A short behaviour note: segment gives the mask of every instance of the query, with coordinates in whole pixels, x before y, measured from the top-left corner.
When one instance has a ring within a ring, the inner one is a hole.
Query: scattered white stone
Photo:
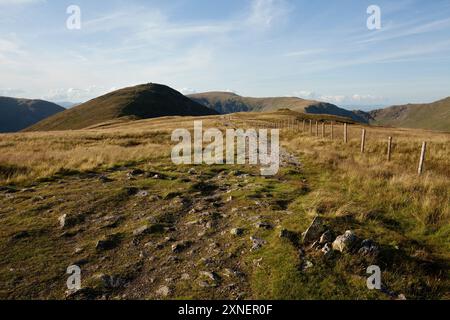
[[[239,228],[234,228],[229,232],[233,235],[237,236],[241,236],[243,233],[244,232],[243,229]]]
[[[147,191],[143,190],[139,191],[136,195],[138,197],[147,197],[149,195]]]
[[[255,237],[251,236],[250,239],[252,242],[252,246],[251,250],[253,251],[254,250],[260,249],[262,246],[266,244],[266,241],[262,239]]]
[[[161,297],[167,297],[171,292],[170,288],[167,286],[162,286],[156,291],[156,295],[160,296]]]
[[[333,242],[332,246],[334,250],[342,252],[345,252],[351,249],[351,248],[354,244],[356,240],[356,237],[352,231],[349,230],[345,232],[345,234],[338,236],[334,242]]]

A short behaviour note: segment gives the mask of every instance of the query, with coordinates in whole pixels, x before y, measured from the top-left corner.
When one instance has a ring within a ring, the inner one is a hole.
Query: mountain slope
[[[57,113],[64,111],[65,109],[60,106],[50,102],[39,100],[20,99],[7,97],[0,97],[0,132],[4,133],[9,132],[16,132],[28,127],[40,121]]]
[[[435,130],[450,131],[450,97],[428,104],[413,104],[394,106],[384,109],[376,110],[369,113],[371,118],[372,118],[370,122],[374,124],[400,127],[428,129]]]
[[[31,127],[26,129],[26,131],[76,130],[120,118],[135,119],[141,119],[154,118],[166,116],[194,116],[213,115],[218,113],[189,99],[173,89],[163,85],[150,83],[122,89],[115,91],[94,99],[49,118],[42,121]]]
[[[257,98],[243,97],[233,93],[225,92],[208,92],[206,93],[194,94],[187,96],[192,99],[203,105],[213,109],[223,114],[239,112],[262,111],[275,111],[283,108],[287,108],[294,111],[312,114],[327,114],[350,118],[359,122],[366,122],[365,118],[353,112],[338,107],[332,104],[317,101],[307,100],[295,97],[285,97]]]

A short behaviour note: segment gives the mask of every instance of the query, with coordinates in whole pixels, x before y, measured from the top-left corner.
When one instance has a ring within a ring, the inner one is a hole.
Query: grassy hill
[[[389,108],[377,110],[370,112],[371,123],[375,124],[392,126],[396,127],[417,128],[435,130],[450,131],[450,97],[428,104],[411,104],[395,106]]]
[[[287,108],[299,112],[311,114],[325,114],[343,117],[350,118],[358,122],[366,122],[366,119],[355,113],[338,107],[333,104],[310,100],[307,100],[295,97],[282,97],[260,98],[243,97],[233,93],[225,92],[209,92],[207,93],[194,94],[187,96],[203,105],[213,109],[223,114],[239,112],[251,112],[249,111],[261,112],[274,111]]]
[[[117,119],[141,119],[154,118],[168,116],[192,116],[213,115],[218,113],[187,98],[172,88],[158,84],[150,83],[122,89],[107,94],[65,111],[38,123],[25,130],[26,131],[46,131],[83,129],[91,126]]]
[[[7,97],[0,97],[0,132],[17,132],[57,113],[64,111],[65,109],[60,106],[50,102],[39,100],[20,99]]]

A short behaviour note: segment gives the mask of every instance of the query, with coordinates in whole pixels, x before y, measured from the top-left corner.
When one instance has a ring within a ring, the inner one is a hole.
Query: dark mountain
[[[41,100],[34,100],[5,97],[0,97],[0,132],[4,133],[9,132],[16,132],[28,127],[42,120],[65,110],[64,108],[53,103]]]
[[[117,119],[128,119],[132,120],[154,118],[168,116],[201,116],[218,114],[217,112],[193,101],[172,88],[164,85],[150,83],[132,87],[124,88],[104,95],[72,108],[38,123],[32,127],[25,129],[28,131],[77,130]]]

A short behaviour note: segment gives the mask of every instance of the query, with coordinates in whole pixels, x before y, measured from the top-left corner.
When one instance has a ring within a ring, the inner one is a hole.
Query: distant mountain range
[[[26,129],[26,131],[39,131],[72,130],[81,129],[120,118],[132,120],[154,118],[166,116],[195,116],[214,115],[219,113],[193,101],[172,88],[164,85],[150,83],[118,90],[99,97],[48,118]]]
[[[42,120],[65,110],[63,107],[53,103],[41,100],[22,99],[6,97],[0,97],[0,133],[16,132],[26,128]]]
[[[275,111],[280,109],[287,108],[297,112],[313,114],[326,114],[349,118],[358,122],[367,122],[366,117],[356,112],[349,111],[338,107],[332,104],[313,100],[307,100],[295,97],[281,97],[259,98],[243,97],[234,93],[226,92],[208,92],[203,93],[188,95],[189,98],[205,106],[224,114],[239,112],[260,112]]]
[[[65,102],[54,102],[57,104],[61,106],[66,109],[68,109],[79,105],[83,103],[79,103],[69,102],[63,101]]]
[[[359,110],[350,111],[329,103],[322,102],[292,97],[256,98],[243,97],[233,93],[225,92],[208,92],[203,93],[188,95],[188,97],[200,103],[221,113],[247,112],[254,111],[273,111],[283,108],[287,108],[299,112],[310,114],[325,114],[349,118],[357,122],[376,125],[411,128],[418,128],[434,130],[450,131],[450,97],[439,101],[427,104],[411,104],[391,107],[368,112]]]
[[[432,103],[422,104],[412,104],[393,106],[388,108],[376,110],[366,113],[367,119],[371,124],[387,126],[411,128],[416,128],[446,131],[450,131],[450,97]]]
[[[367,112],[358,110],[350,111],[329,103],[292,97],[280,97],[258,98],[244,97],[228,92],[211,92],[195,94],[185,96],[170,87],[159,84],[150,83],[118,90],[99,97],[82,104],[62,103],[68,110],[54,103],[45,101],[0,97],[0,132],[35,131],[70,130],[81,129],[120,119],[128,120],[154,118],[168,116],[200,116],[241,112],[268,112],[286,109],[308,114],[321,114],[350,119],[357,122],[376,125],[450,131],[450,97],[439,101],[427,104],[412,104],[396,106]]]

